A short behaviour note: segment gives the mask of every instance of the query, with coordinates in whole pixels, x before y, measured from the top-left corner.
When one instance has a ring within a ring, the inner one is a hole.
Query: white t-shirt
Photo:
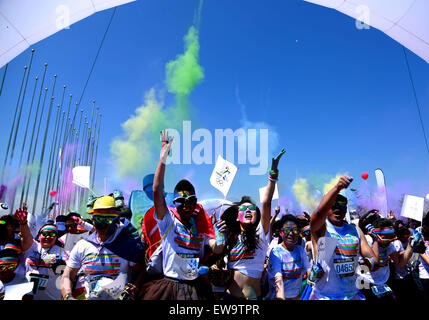
[[[67,261],[68,255],[64,249],[56,245],[48,249],[42,248],[40,243],[34,240],[32,246],[24,253],[25,261],[25,268],[26,274],[25,274],[27,281],[31,281],[32,278],[38,278],[37,275],[41,275],[39,282],[39,287],[37,292],[34,296],[34,300],[61,300],[60,284],[61,274],[56,275],[52,267],[57,260]],[[56,273],[60,273],[60,268],[58,268]]]
[[[264,268],[264,264],[267,251],[269,243],[269,229],[266,235],[260,222],[259,224],[256,233],[259,238],[256,249],[249,252],[243,242],[243,238],[241,234],[238,237],[237,243],[232,249],[228,257],[228,269],[236,270],[243,274],[253,278],[261,278]]]
[[[325,273],[320,279],[316,281],[310,299],[325,300],[325,299],[334,300],[347,300],[354,299],[359,291],[356,285],[357,274],[356,272],[360,249],[360,236],[355,225],[344,222],[341,227],[335,226],[326,218],[326,229],[325,236],[337,239],[337,244],[331,257],[328,261],[324,260],[320,261],[322,267]]]
[[[361,277],[371,284],[377,285],[381,285],[386,283],[389,278],[390,274],[389,263],[390,259],[389,256],[395,252],[399,252],[395,246],[392,241],[387,248],[383,248],[379,245],[379,267],[376,271],[364,273],[361,274]],[[366,234],[366,238],[369,245],[372,246],[373,242],[372,238]]]
[[[165,214],[162,220],[158,220],[156,213],[154,217],[158,224],[159,231],[162,238],[163,272],[165,276],[182,280],[195,280],[198,276],[198,268],[200,260],[204,257],[204,246],[208,244],[210,239],[207,235],[195,233],[196,230],[190,230],[183,224],[168,210]]]
[[[99,240],[96,232],[90,235],[86,238],[77,242],[70,254],[70,256],[67,262],[67,266],[71,268],[82,269],[85,274],[85,278],[84,282],[85,288],[85,294],[86,298],[90,299],[94,290],[98,289],[99,282],[104,281],[106,277],[113,280],[123,273],[128,274],[129,268],[134,264],[115,254],[103,245],[112,241],[119,233],[120,229],[118,228],[115,233],[107,241],[103,243]]]
[[[419,256],[420,263],[419,266],[419,278],[424,279],[429,279],[429,265]],[[429,256],[429,241],[425,241],[426,250],[425,253],[428,258]]]
[[[405,268],[401,268],[397,265],[395,263],[394,267],[395,271],[394,276],[395,279],[404,279],[409,273],[406,267]],[[396,240],[392,243],[395,247],[397,252],[401,252],[404,251],[404,246],[405,248],[408,244],[407,242],[403,243],[402,244],[400,240]]]
[[[275,277],[278,276],[283,276],[284,294],[285,298],[293,298],[298,296],[301,288],[303,276],[311,269],[311,266],[304,248],[296,244],[292,252],[284,248],[284,246],[280,244],[273,249],[270,254],[270,259],[268,269],[268,274],[270,289],[269,298],[273,300],[276,296]]]

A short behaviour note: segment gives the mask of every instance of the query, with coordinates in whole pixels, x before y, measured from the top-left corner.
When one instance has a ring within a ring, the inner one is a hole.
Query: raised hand
[[[170,140],[167,132],[165,130],[161,131],[161,132],[161,154],[160,158],[163,163],[165,163],[167,158],[170,153],[171,145],[174,139],[172,136]]]
[[[285,152],[286,152],[284,148],[280,151],[280,152],[276,157],[272,158],[271,170],[277,170],[278,168],[278,164],[280,160],[280,159]]]
[[[346,189],[351,183],[353,180],[353,178],[351,177],[346,176],[348,175],[343,175],[339,180],[336,185],[339,191],[343,190],[341,189]]]
[[[23,209],[20,208],[15,211],[14,215],[18,221],[20,225],[24,225],[27,224],[27,218],[28,214],[27,210],[27,206],[24,202],[23,207]]]

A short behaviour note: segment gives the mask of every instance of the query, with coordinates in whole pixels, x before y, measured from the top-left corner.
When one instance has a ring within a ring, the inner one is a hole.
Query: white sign
[[[227,194],[233,181],[238,169],[234,164],[224,159],[219,155],[214,169],[210,178],[210,182],[212,186],[213,186],[217,189],[222,192],[222,194],[226,197]]]
[[[263,188],[259,188],[260,202],[261,204],[265,195],[265,192],[267,187],[261,187]],[[278,186],[276,182],[275,187],[275,188],[272,199],[279,199],[279,197]]]
[[[423,217],[424,205],[424,198],[410,195],[405,195],[401,212],[401,216],[404,217],[413,219],[417,221],[422,221]]]
[[[72,183],[83,188],[85,188],[89,189],[90,187],[90,166],[77,166],[72,169],[73,176],[73,180]]]
[[[12,285],[6,285],[5,287],[5,291],[4,300],[22,300],[22,297],[33,290],[34,282],[27,282],[25,283],[18,284]]]
[[[338,240],[332,237],[320,237],[317,243],[317,257],[316,261],[320,263],[324,260],[328,264],[330,260],[335,249],[337,245]]]
[[[382,170],[380,169],[376,169],[375,171],[375,175],[377,183],[377,196],[379,200],[380,210],[381,215],[385,218],[387,218],[388,212],[387,196],[385,182],[385,178]]]

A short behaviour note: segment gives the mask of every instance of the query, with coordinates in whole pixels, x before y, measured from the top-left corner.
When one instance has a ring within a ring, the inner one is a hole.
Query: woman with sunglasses
[[[280,237],[281,243],[271,251],[269,260],[268,273],[270,289],[267,299],[288,300],[298,300],[304,274],[309,275],[311,267],[304,248],[300,245],[297,245],[300,235],[299,220],[294,216],[288,213],[279,221]]]
[[[367,236],[367,240],[370,246],[372,246],[374,253],[378,252],[379,262],[378,266],[369,272],[363,272],[362,277],[367,285],[362,291],[367,300],[377,300],[381,298],[394,301],[394,293],[388,285],[386,284],[390,276],[390,269],[389,265],[391,261],[400,268],[404,268],[411,258],[413,252],[411,244],[413,237],[409,237],[406,249],[395,247],[394,242],[397,238],[394,228],[392,220],[381,217],[376,210],[372,210],[360,218],[359,226]]]
[[[63,245],[58,238],[58,230],[55,224],[48,223],[41,227],[31,247],[25,251],[25,267],[27,280],[35,283],[32,294],[34,300],[61,300],[61,294],[57,281],[60,276],[60,271],[54,267],[61,261],[63,265],[68,258],[68,253],[64,250]]]
[[[359,262],[359,254],[364,258],[363,263],[372,271],[378,263],[378,256],[368,244],[361,230],[354,225],[348,224],[345,220],[345,216],[347,212],[347,198],[341,195],[340,192],[349,186],[353,179],[345,175],[339,178],[337,183],[322,199],[320,203],[310,218],[310,226],[314,257],[315,263],[312,270],[310,278],[314,283],[313,289],[309,298],[311,300],[363,300],[364,298],[357,285],[358,276],[357,269]],[[319,239],[324,238],[336,238],[337,244],[330,258],[319,261],[317,253]]]
[[[271,208],[271,203],[279,173],[278,166],[281,157],[285,152],[284,148],[272,161],[271,169],[269,172],[269,180],[262,203],[262,214],[258,207],[254,204],[250,198],[245,196],[229,210],[226,210],[220,218],[227,223],[226,244],[225,252],[228,258],[228,268],[232,273],[231,279],[225,294],[224,300],[262,300],[262,294],[261,281],[264,269],[264,265],[269,244]]]
[[[153,181],[153,196],[155,211],[154,217],[157,222],[161,237],[163,278],[150,281],[140,289],[140,297],[144,300],[204,300],[213,298],[210,285],[199,277],[202,273],[201,262],[207,255],[207,246],[215,253],[220,253],[224,245],[216,241],[213,226],[208,215],[197,201],[195,190],[191,183],[186,180],[181,180],[174,189],[174,207],[167,207],[163,190],[166,161],[174,138],[169,139],[168,132],[161,131],[161,153]]]
[[[25,278],[20,276],[16,274],[16,270],[19,264],[19,254],[16,250],[6,247],[0,251],[0,300],[4,300],[3,299],[5,292],[5,287],[13,285],[28,282]]]

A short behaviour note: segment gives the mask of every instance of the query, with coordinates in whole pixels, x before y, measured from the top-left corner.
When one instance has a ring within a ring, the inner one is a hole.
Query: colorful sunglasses
[[[93,218],[94,222],[100,224],[104,223],[105,224],[109,224],[109,225],[116,221],[117,217],[111,217],[96,215],[94,215]]]
[[[252,211],[256,211],[256,206],[252,204],[253,205],[245,206],[247,205],[242,205],[237,209],[240,211],[245,211],[249,210]]]
[[[197,198],[195,195],[191,195],[187,197],[180,196],[182,197],[177,197],[173,200],[173,204],[174,203],[180,206],[185,205],[195,205],[197,202]]]
[[[51,231],[42,231],[41,234],[43,237],[55,237],[58,235],[55,232]]]
[[[0,220],[0,225],[2,225],[6,224],[6,221],[2,220]]]
[[[13,263],[11,264],[0,264],[0,272],[11,271],[16,269],[18,264],[17,263]]]
[[[284,234],[289,234],[291,231],[294,235],[298,235],[299,233],[299,232],[298,228],[283,228],[280,230],[284,232]]]

